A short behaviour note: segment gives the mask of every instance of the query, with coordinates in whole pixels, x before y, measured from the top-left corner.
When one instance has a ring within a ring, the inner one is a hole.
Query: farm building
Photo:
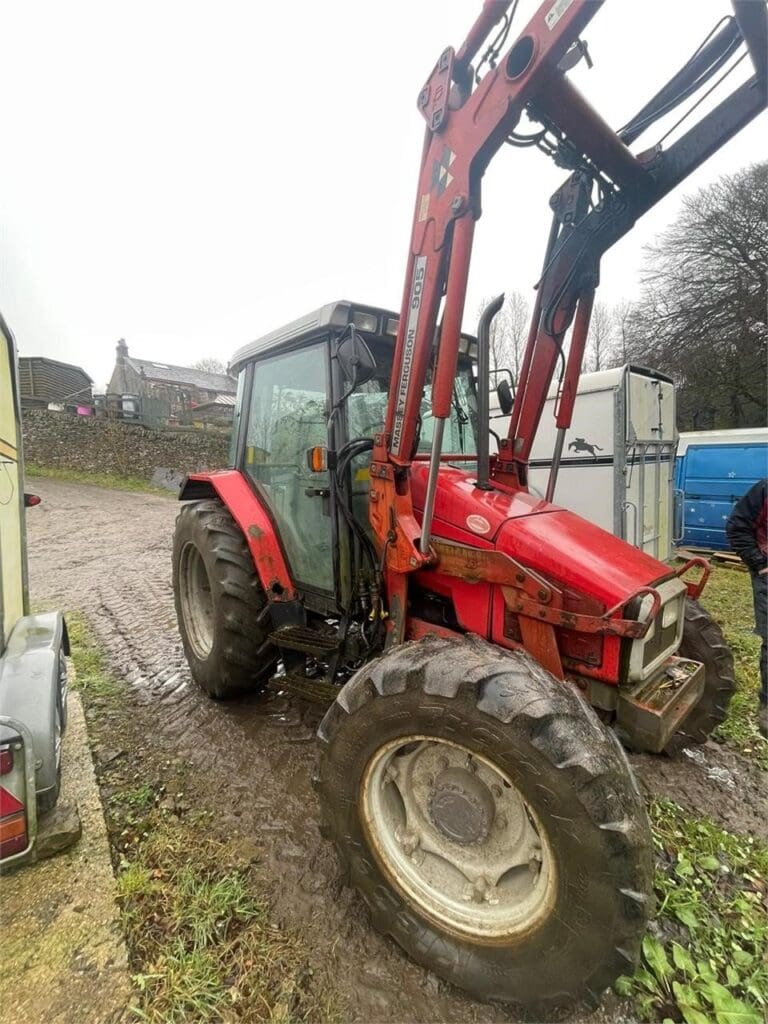
[[[117,345],[115,366],[107,389],[107,408],[129,418],[148,420],[188,420],[190,412],[198,406],[212,403],[224,396],[234,396],[236,392],[236,381],[226,375],[139,358],[129,355],[127,344],[122,338]]]
[[[22,407],[31,407],[46,408],[50,405],[60,406],[69,411],[91,410],[93,406],[92,379],[78,366],[46,357],[32,356],[19,358],[19,387]]]

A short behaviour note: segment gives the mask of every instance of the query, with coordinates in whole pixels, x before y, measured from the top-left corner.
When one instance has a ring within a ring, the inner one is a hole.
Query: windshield
[[[348,431],[350,439],[361,437],[371,437],[382,430],[385,418],[388,390],[391,382],[393,347],[391,343],[371,342],[370,346],[376,360],[377,372],[375,377],[355,390],[347,402]],[[461,357],[455,380],[451,415],[445,425],[442,448],[444,454],[476,455],[477,411],[471,362]],[[431,451],[435,420],[431,412],[430,371],[421,404],[421,426],[416,454],[425,454]]]

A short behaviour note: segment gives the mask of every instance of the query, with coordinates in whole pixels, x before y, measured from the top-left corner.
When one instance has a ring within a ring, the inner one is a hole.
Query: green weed
[[[124,870],[120,872],[117,878],[117,889],[118,897],[126,901],[134,900],[144,896],[152,895],[156,889],[157,885],[148,868],[137,862],[131,863],[125,862]]]
[[[139,1018],[157,1024],[179,1024],[183,1022],[221,1020],[221,1006],[227,1002],[227,992],[219,963],[214,952],[203,948],[188,948],[182,939],[175,939],[150,973],[137,973],[131,978],[142,996],[141,1005],[131,1007]]]
[[[94,641],[84,616],[78,612],[66,612],[66,619],[71,649],[71,656],[75,671],[75,676],[72,684],[73,688],[92,698],[116,698],[121,692],[118,682],[105,666],[103,655]]]
[[[110,799],[111,804],[120,804],[134,810],[144,810],[152,806],[155,801],[155,789],[148,783],[145,783],[132,789],[125,789],[113,795]]]
[[[760,1024],[768,1007],[768,916],[765,909],[768,845],[726,832],[706,818],[689,818],[673,801],[657,800],[650,807],[657,861],[654,886],[657,900],[657,937],[648,934],[643,941],[641,966],[634,976],[619,979],[615,988],[620,995],[631,997],[640,1020],[682,1020],[690,1024]]]

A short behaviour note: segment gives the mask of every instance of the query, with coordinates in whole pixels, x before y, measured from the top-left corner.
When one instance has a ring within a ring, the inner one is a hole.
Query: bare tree
[[[623,365],[630,361],[630,353],[633,319],[635,315],[635,305],[629,300],[622,300],[613,306],[613,346],[611,355],[614,365]]]
[[[194,363],[192,368],[205,372],[222,375],[226,373],[226,365],[219,359],[215,357],[205,357]]]
[[[513,289],[507,296],[506,304],[508,313],[508,333],[510,341],[510,348],[511,360],[509,368],[512,372],[516,384],[519,378],[521,362],[529,330],[530,310],[529,302],[519,290]]]
[[[685,198],[678,220],[647,249],[641,300],[631,316],[627,348],[632,358],[669,373],[679,383],[679,423],[682,428],[726,428],[765,425],[766,417],[768,270],[768,162],[749,167]]]
[[[605,303],[599,300],[594,303],[590,323],[590,327],[584,361],[584,370],[598,371],[607,367],[611,361],[614,338],[614,317],[613,310]]]

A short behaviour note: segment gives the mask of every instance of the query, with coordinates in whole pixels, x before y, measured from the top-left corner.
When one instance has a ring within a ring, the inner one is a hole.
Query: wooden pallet
[[[747,568],[738,555],[729,551],[723,551],[701,548],[686,547],[686,548],[676,548],[676,557],[681,560],[685,561],[695,557],[703,557],[714,563],[747,572]]]

